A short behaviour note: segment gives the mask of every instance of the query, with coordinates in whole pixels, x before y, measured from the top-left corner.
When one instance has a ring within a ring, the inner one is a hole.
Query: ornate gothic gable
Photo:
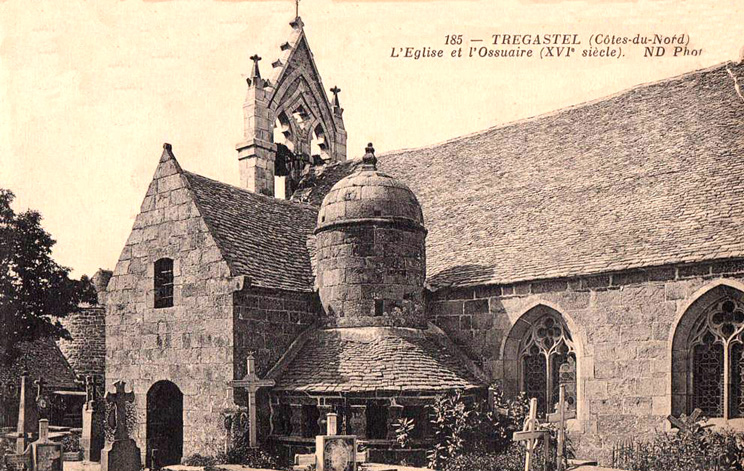
[[[268,81],[261,78],[258,66],[259,56],[253,56],[254,66],[249,82],[248,96],[244,105],[245,121],[245,141],[238,144],[239,158],[241,162],[241,180],[244,186],[255,192],[288,198],[297,186],[302,175],[308,168],[321,163],[344,161],[346,157],[346,133],[343,122],[343,110],[339,104],[337,87],[325,90],[306,37],[300,17],[291,22],[292,30],[289,40],[281,45],[282,56],[272,63],[273,71]],[[329,100],[328,92],[334,93],[333,103]]]

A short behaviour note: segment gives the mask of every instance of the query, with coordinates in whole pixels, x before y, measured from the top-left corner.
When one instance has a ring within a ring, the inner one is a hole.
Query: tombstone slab
[[[98,403],[97,387],[98,385],[97,378],[89,375],[86,379],[86,401],[83,407],[82,418],[83,416],[83,424],[80,442],[83,453],[83,461],[100,461],[101,457],[101,453],[104,443],[103,414],[103,407]]]
[[[114,441],[106,445],[101,452],[101,471],[139,471],[141,467],[141,453],[134,440],[129,437],[126,421],[126,404],[134,401],[134,392],[126,392],[124,381],[118,381],[114,384],[116,391],[107,393],[105,398],[107,402],[113,405],[113,417],[115,421],[114,428]]]
[[[47,418],[39,421],[39,439],[31,444],[34,471],[62,471],[63,467],[62,450],[62,443],[49,440],[49,427]]]
[[[116,440],[106,445],[101,453],[101,471],[139,471],[141,468],[141,454],[140,450],[133,439],[124,439]]]
[[[356,453],[357,445],[356,436],[350,435],[322,435],[316,437],[316,471],[357,471],[357,466]]]

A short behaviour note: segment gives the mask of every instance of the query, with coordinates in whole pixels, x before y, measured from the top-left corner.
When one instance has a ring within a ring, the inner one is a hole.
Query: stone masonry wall
[[[641,437],[667,427],[666,416],[672,412],[672,339],[676,325],[695,299],[719,285],[744,287],[738,280],[744,279],[744,261],[733,260],[712,264],[693,264],[624,272],[577,279],[550,280],[509,285],[439,290],[430,296],[427,312],[431,320],[443,329],[472,359],[486,370],[494,382],[501,383],[507,392],[516,393],[519,383],[515,347],[519,341],[512,332],[519,330],[519,319],[528,320],[535,307],[552,309],[563,316],[576,344],[577,354],[578,419],[571,423],[572,436],[580,457],[598,459],[607,464],[612,444],[624,439]],[[677,381],[685,382],[685,372],[674,375]]]
[[[105,312],[102,306],[80,307],[77,312],[73,313],[62,319],[62,323],[71,335],[71,340],[59,340],[59,348],[78,376],[97,375],[103,377],[105,370]]]
[[[424,232],[390,224],[362,223],[355,225],[345,225],[317,233],[317,279],[323,310],[323,325],[342,327],[380,325],[404,325],[410,327],[420,327],[426,323],[423,314],[423,289],[426,265]],[[381,306],[381,315],[376,315],[376,306]],[[396,307],[403,313],[396,315]]]
[[[214,452],[225,442],[220,411],[232,405],[232,394],[225,382],[233,378],[232,293],[234,282],[230,276],[230,270],[193,201],[179,166],[167,149],[156,172],[108,286],[106,313],[107,354],[106,361],[106,383],[109,391],[113,382],[122,379],[135,391],[138,426],[134,434],[142,453],[146,453],[146,418],[147,394],[154,383],[164,380],[173,382],[183,394],[184,443],[183,455]],[[164,257],[172,258],[174,274],[174,307],[154,309],[154,261]]]
[[[256,359],[256,371],[262,379],[287,350],[300,333],[311,326],[317,318],[319,306],[316,293],[299,293],[246,286],[243,290],[234,292],[234,378],[242,378],[246,372],[246,357],[252,351]],[[257,395],[259,414],[259,437],[266,437],[269,433],[269,423],[270,410],[267,394]],[[235,394],[236,404],[246,406],[245,393],[238,390]]]

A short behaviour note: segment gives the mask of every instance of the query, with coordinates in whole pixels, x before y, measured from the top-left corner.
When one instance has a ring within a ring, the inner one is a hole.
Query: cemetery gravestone
[[[134,392],[126,392],[124,381],[118,381],[114,384],[116,392],[108,392],[105,397],[106,401],[113,406],[112,414],[114,430],[114,440],[105,446],[101,454],[101,471],[139,471],[141,466],[141,456],[140,451],[133,439],[129,437],[126,420],[126,404],[134,401]]]
[[[249,430],[249,447],[257,447],[257,429],[256,406],[256,393],[262,387],[270,387],[275,385],[275,380],[261,380],[257,375],[255,371],[255,359],[253,354],[249,354],[246,360],[247,372],[243,379],[231,381],[229,384],[235,388],[244,388],[247,392],[248,396]]]
[[[10,454],[4,455],[3,460],[6,468],[12,471],[32,470],[32,462],[31,447],[29,446],[23,453],[19,454]]]
[[[49,419],[49,416],[51,407],[50,400],[44,388],[46,381],[42,378],[38,378],[40,379],[34,381],[34,385],[36,386],[36,392],[35,403],[36,405],[38,418],[42,419]]]
[[[569,409],[569,404],[566,400],[566,385],[561,384],[559,391],[559,401],[556,405],[557,411],[547,416],[548,422],[557,424],[557,471],[564,471],[566,467],[565,448],[566,420],[577,417],[575,411]]]
[[[103,408],[99,401],[98,391],[97,388],[99,384],[97,376],[86,376],[86,401],[83,407],[83,424],[80,443],[83,450],[83,457],[84,461],[100,461],[101,457],[101,450],[104,444],[103,415]]]
[[[320,435],[316,437],[316,467],[317,471],[356,471],[357,467],[356,453],[357,445],[356,436],[350,435],[335,435],[337,428],[337,414],[333,413],[328,413],[326,422],[327,428],[327,435]]]
[[[513,441],[524,441],[526,446],[525,471],[530,471],[533,463],[538,441],[541,440],[543,441],[545,457],[549,456],[549,432],[546,430],[538,430],[537,412],[538,406],[536,397],[530,400],[529,415],[524,424],[523,431],[513,433]],[[547,468],[547,458],[545,462]]]
[[[48,437],[49,426],[47,418],[39,420],[39,439],[31,444],[33,461],[33,467],[34,471],[62,471],[62,443],[50,441]]]
[[[21,383],[19,403],[19,410],[17,426],[16,454],[23,454],[27,447],[28,442],[33,435],[37,433],[38,429],[38,416],[36,404],[31,389],[28,372],[24,371],[21,377]]]

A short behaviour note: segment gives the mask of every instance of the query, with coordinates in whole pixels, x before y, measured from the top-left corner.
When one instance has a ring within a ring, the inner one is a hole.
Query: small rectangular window
[[[383,300],[375,300],[375,316],[382,316],[384,312],[384,304]]]
[[[156,261],[154,268],[154,288],[155,292],[154,301],[154,307],[157,308],[173,307],[173,259],[164,258]]]

